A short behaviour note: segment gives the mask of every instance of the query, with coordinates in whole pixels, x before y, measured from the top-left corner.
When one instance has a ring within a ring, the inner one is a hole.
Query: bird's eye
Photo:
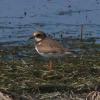
[[[36,37],[41,37],[41,34],[37,34]]]

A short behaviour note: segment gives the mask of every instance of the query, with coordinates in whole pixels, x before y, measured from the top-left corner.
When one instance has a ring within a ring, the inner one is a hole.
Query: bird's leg
[[[53,61],[54,60],[50,59],[48,61],[48,71],[47,71],[43,74],[41,78],[44,79],[45,79],[49,76],[47,75],[51,75],[53,72],[52,68],[53,66]]]
[[[49,67],[48,68],[50,72],[52,70],[53,64],[52,59],[50,59],[49,62]]]

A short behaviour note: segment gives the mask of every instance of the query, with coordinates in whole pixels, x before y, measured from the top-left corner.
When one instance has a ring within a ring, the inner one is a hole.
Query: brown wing
[[[64,49],[62,45],[57,41],[52,39],[47,38],[43,40],[42,39],[41,43],[39,43],[37,44],[37,48],[40,48],[39,51],[40,52],[50,53],[48,52],[52,53],[50,52],[55,53],[60,53],[64,52]]]

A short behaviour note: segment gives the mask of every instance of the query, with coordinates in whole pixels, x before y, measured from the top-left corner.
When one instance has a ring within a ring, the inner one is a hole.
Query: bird
[[[100,92],[98,91],[93,91],[91,92],[87,95],[86,100],[100,100]]]
[[[55,58],[62,57],[67,54],[72,54],[72,53],[68,48],[64,48],[62,44],[56,40],[51,38],[46,35],[47,34],[41,31],[36,31],[38,32],[33,32],[32,35],[33,36],[29,39],[33,39],[34,37],[35,41],[35,49],[38,53],[40,55],[47,58],[51,58],[49,61],[49,68],[47,69],[52,70],[53,65],[52,60],[52,58]]]

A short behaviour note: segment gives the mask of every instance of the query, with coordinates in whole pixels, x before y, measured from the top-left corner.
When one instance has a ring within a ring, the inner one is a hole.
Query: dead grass
[[[15,93],[19,95],[23,95],[21,94],[33,96],[36,98],[39,98],[36,100],[68,100],[63,98],[71,98],[70,95],[69,91],[73,91],[76,95],[74,95],[74,99],[67,99],[70,100],[84,100],[84,96],[82,97],[86,93],[87,93],[92,90],[94,90],[95,86],[100,84],[100,52],[91,50],[91,52],[86,50],[80,54],[79,55],[79,56],[75,58],[71,57],[66,57],[60,60],[63,60],[60,62],[55,61],[54,68],[53,66],[53,71],[49,72],[46,65],[48,61],[39,56],[34,52],[34,56],[33,53],[34,50],[30,47],[28,47],[26,48],[18,48],[12,49],[9,51],[6,52],[6,53],[2,51],[0,54],[0,89],[7,91],[8,91],[11,93]],[[17,50],[17,51],[12,53],[12,51],[11,50]],[[75,99],[76,96],[77,99]]]

